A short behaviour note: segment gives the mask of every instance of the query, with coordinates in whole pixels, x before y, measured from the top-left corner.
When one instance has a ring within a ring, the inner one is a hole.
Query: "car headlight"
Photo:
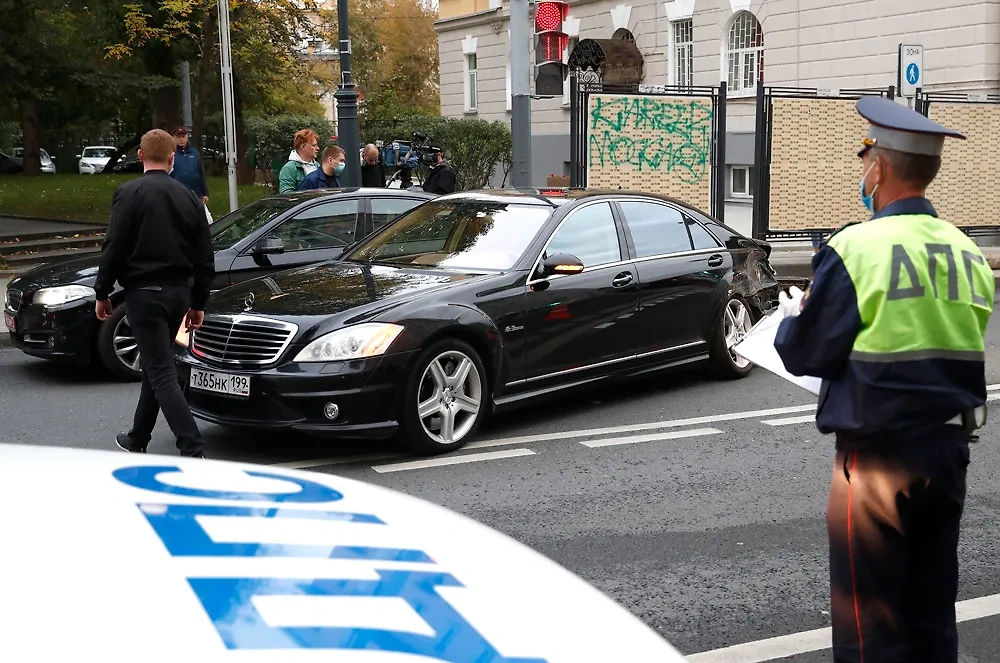
[[[387,323],[365,323],[338,330],[324,335],[310,343],[297,354],[293,361],[298,363],[339,361],[377,356],[383,354],[402,331],[403,326]]]
[[[40,304],[47,308],[55,307],[79,300],[97,297],[94,288],[81,285],[67,285],[40,289],[35,292],[32,299],[33,303]]]

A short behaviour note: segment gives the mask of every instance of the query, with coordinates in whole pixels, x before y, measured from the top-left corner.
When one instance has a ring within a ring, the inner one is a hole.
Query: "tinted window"
[[[219,219],[210,227],[213,249],[217,251],[231,247],[297,204],[294,200],[278,198],[260,200],[245,206]]]
[[[82,158],[109,158],[114,154],[115,150],[106,148],[85,148],[82,154]]]
[[[370,199],[374,225],[374,229],[378,229],[398,216],[423,202],[423,200],[415,199],[389,198],[383,198],[379,197]]]
[[[689,219],[688,226],[695,250],[710,249],[718,248],[720,243],[703,227],[699,224]]]
[[[572,255],[580,259],[586,268],[623,260],[615,223],[609,203],[600,203],[586,206],[572,212],[566,221],[561,226],[546,249],[546,255],[550,256],[562,253]]]
[[[290,220],[283,223],[272,233],[283,241],[286,251],[334,248],[340,248],[354,242],[359,204],[357,198],[320,204],[307,209]]]
[[[685,220],[682,214],[673,208],[662,204],[646,202],[629,201],[619,203],[623,212],[635,246],[637,257],[646,257],[691,250],[691,241],[687,233]]]
[[[384,228],[344,257],[347,261],[431,266],[474,272],[509,269],[516,263],[551,214],[551,207],[471,199],[425,203],[393,224]]]

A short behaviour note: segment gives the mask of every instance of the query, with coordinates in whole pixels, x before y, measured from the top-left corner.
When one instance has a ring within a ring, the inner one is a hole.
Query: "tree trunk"
[[[237,160],[237,180],[240,185],[252,185],[254,181],[254,171],[250,164],[247,156],[248,152],[248,142],[246,132],[246,125],[243,111],[240,78],[234,70],[233,79],[236,144]]]
[[[153,127],[172,132],[174,128],[181,124],[180,93],[180,82],[175,71],[174,55],[171,47],[158,44],[154,42],[145,47],[145,66],[148,75],[159,76],[174,79],[174,84],[150,90],[150,103]]]
[[[193,127],[191,140],[196,147],[203,150],[204,146],[202,141],[207,106],[213,97],[213,86],[217,84],[218,78],[216,74],[217,54],[216,45],[218,41],[218,14],[214,11],[207,11],[202,24],[202,55],[199,62],[198,73],[197,89],[193,103]]]
[[[41,174],[39,124],[37,100],[32,97],[26,97],[20,100],[20,121],[23,138],[23,175],[28,176],[37,176]]]

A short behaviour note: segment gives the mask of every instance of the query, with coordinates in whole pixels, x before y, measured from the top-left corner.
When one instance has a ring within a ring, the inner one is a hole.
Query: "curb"
[[[104,227],[105,224],[92,221],[84,221],[36,217],[20,215],[5,213],[0,210],[0,218],[6,218],[31,221],[35,221],[70,224],[91,225],[99,227]]]

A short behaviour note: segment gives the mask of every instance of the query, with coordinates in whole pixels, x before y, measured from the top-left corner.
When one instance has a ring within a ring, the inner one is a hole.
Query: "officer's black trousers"
[[[176,438],[176,443],[182,455],[194,455],[203,451],[204,443],[178,381],[172,354],[173,340],[190,306],[190,289],[186,287],[165,286],[157,290],[127,290],[125,297],[128,319],[139,349],[142,372],[141,390],[132,428],[129,432],[130,439],[143,444],[149,443],[160,410]]]
[[[966,475],[969,458],[968,438],[958,426],[944,426],[918,440],[863,446],[839,436],[831,483],[827,516],[830,556],[833,650],[835,663],[957,663],[958,653],[955,609],[958,575],[957,544],[966,491]]]

